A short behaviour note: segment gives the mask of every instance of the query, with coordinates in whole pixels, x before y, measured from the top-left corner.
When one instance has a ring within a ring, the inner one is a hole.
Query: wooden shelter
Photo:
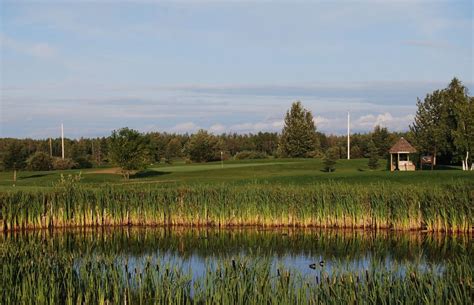
[[[389,151],[390,155],[390,170],[393,171],[397,170],[402,171],[415,171],[415,166],[410,160],[410,154],[417,152],[415,148],[405,139],[402,136],[392,147]],[[393,159],[396,154],[396,161],[394,165]]]

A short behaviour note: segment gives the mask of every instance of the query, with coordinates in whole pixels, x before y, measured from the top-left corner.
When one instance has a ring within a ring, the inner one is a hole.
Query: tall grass
[[[169,187],[134,186],[130,187],[106,186],[99,188],[92,188],[79,186],[27,191],[23,190],[3,192],[0,196],[2,231],[37,228],[140,225],[178,226],[182,225],[196,227],[205,226],[228,227],[236,226],[349,228],[472,232],[474,224],[474,197],[473,184],[457,183],[434,187],[396,186],[385,184],[374,184],[362,186],[339,183],[322,183],[309,186],[251,185],[240,186],[234,185],[205,185]]]
[[[474,292],[472,259],[465,256],[451,261],[446,261],[442,270],[429,266],[421,268],[417,263],[387,266],[384,261],[375,261],[363,271],[349,271],[342,265],[333,267],[330,274],[322,267],[311,276],[303,276],[297,271],[286,268],[281,262],[275,270],[268,259],[228,258],[224,257],[212,264],[208,264],[203,275],[193,279],[192,273],[172,263],[164,263],[159,259],[148,258],[142,266],[128,261],[122,261],[110,255],[88,255],[72,256],[57,250],[53,244],[27,242],[18,244],[8,241],[0,248],[0,258],[2,265],[2,283],[0,290],[2,304],[190,304],[471,304]]]

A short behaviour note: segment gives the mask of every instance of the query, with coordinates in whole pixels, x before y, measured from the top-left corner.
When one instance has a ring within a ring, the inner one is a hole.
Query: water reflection
[[[192,270],[193,277],[203,275],[215,259],[249,258],[264,257],[271,261],[273,270],[277,270],[279,266],[299,270],[302,274],[311,276],[326,273],[331,274],[340,270],[362,272],[375,266],[385,266],[389,268],[393,265],[416,264],[421,270],[430,268],[442,273],[444,261],[460,257],[474,257],[474,245],[472,236],[464,235],[439,235],[419,233],[345,231],[297,230],[282,229],[280,230],[236,229],[231,230],[175,228],[110,228],[93,230],[38,231],[6,234],[1,237],[2,241],[9,239],[18,244],[25,241],[39,243],[55,251],[72,255],[78,264],[84,255],[114,255],[116,264],[130,266],[139,270],[150,258],[155,262],[160,259],[160,264],[178,266],[184,270]]]

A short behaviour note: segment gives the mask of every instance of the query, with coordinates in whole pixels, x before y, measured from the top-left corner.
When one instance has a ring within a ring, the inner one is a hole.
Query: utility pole
[[[66,158],[65,157],[64,144],[64,132],[63,123],[61,123],[61,135],[62,145],[61,143],[62,147],[62,159]]]
[[[50,136],[49,141],[50,158],[51,156],[52,158],[52,140]]]
[[[350,160],[350,112],[348,112],[347,117],[347,159]]]

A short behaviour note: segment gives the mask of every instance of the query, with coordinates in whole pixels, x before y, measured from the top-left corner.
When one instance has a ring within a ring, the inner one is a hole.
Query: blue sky
[[[202,127],[215,133],[234,132],[280,131],[286,110],[294,100],[299,100],[313,112],[318,130],[338,134],[344,133],[346,112],[351,111],[353,131],[367,131],[380,124],[394,130],[406,130],[416,110],[416,99],[435,89],[445,87],[455,75],[473,91],[473,1],[166,1],[60,1],[0,1],[0,74],[1,105],[0,137],[41,137],[58,136],[60,123],[64,121],[66,134],[71,137],[108,135],[111,130],[126,126],[143,131],[192,132]]]

